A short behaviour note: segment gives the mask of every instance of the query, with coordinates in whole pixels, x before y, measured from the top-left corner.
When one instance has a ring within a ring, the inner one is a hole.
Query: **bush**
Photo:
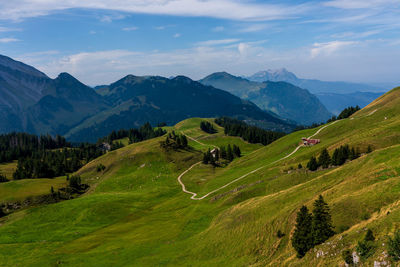
[[[358,242],[357,248],[356,249],[361,258],[365,259],[373,255],[375,251],[375,247],[376,247],[374,243],[375,238],[373,235],[372,231],[369,229],[366,234],[363,240]]]
[[[101,164],[98,164],[96,168],[97,172],[100,172],[105,170],[106,168],[103,164],[99,163]]]
[[[74,188],[72,189],[80,190],[81,188],[81,177],[77,175],[73,175],[75,176],[71,176],[69,180],[69,187]]]
[[[363,220],[367,220],[370,219],[370,214],[368,212],[364,212],[361,216],[362,221]]]
[[[342,252],[342,257],[345,262],[345,263],[350,265],[354,264],[352,253],[349,249],[347,249]]]
[[[388,253],[392,258],[395,261],[399,261],[400,259],[400,230],[396,230],[394,234],[394,237],[392,238],[389,237],[388,244]]]
[[[285,236],[285,234],[280,230],[278,230],[276,235],[277,235],[278,238],[281,238]]]

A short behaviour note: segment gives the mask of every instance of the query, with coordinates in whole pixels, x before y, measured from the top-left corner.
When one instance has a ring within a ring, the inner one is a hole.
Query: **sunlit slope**
[[[218,133],[210,136],[199,129],[200,119],[188,119],[171,128],[196,140],[188,140],[193,149],[166,153],[158,146],[163,137],[139,143],[108,153],[85,166],[78,172],[91,187],[89,192],[80,198],[16,213],[0,221],[0,266],[50,266],[58,264],[68,266],[156,266],[160,265],[181,266],[281,266],[337,266],[342,263],[340,252],[343,247],[352,249],[363,236],[366,227],[372,228],[377,239],[378,250],[365,265],[370,266],[382,253],[386,234],[391,233],[400,221],[399,199],[400,193],[400,100],[397,89],[387,94],[350,118],[331,124],[314,137],[321,139],[321,144],[311,147],[302,147],[289,158],[281,159],[294,151],[303,137],[313,136],[319,128],[292,133],[265,147],[247,144],[239,138],[225,137],[217,126]],[[309,252],[304,259],[297,259],[289,241],[297,211],[303,203],[310,207],[313,201],[321,193],[330,205],[337,234],[326,243]],[[201,160],[202,154],[208,147],[226,145],[231,138],[249,147],[244,157],[235,160],[225,168],[198,165],[181,178],[188,189],[202,196],[225,185],[238,178],[259,169],[202,200],[191,200],[189,195],[182,192],[177,177],[188,168]],[[342,166],[314,172],[296,169],[300,162],[304,167],[312,155],[318,155],[325,146],[330,151],[343,144],[360,147],[362,152],[371,144],[374,151]],[[95,168],[100,162],[106,166],[105,172],[98,173]],[[275,236],[279,229],[287,235],[280,239]],[[327,256],[317,258],[316,254],[321,249]]]

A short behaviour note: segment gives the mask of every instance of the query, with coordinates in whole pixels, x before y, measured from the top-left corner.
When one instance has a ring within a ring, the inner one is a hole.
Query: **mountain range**
[[[391,84],[383,85],[372,85],[357,83],[353,83],[337,81],[322,81],[314,79],[305,79],[299,78],[293,73],[283,68],[280,69],[261,71],[245,78],[251,81],[259,82],[270,81],[284,81],[305,89],[316,95],[323,105],[331,112],[337,116],[344,108],[357,105],[362,108],[364,107],[383,94],[387,90],[384,88],[390,88],[395,86]]]
[[[247,79],[235,76],[225,72],[218,72],[210,75],[200,80],[201,83],[225,90],[242,98],[247,99],[255,103],[261,108],[275,113],[284,118],[307,125],[314,123],[319,123],[330,118],[332,115],[317,98],[307,90],[298,87],[286,82],[275,82],[271,81],[259,82],[251,81]]]
[[[0,93],[2,100],[0,107],[0,132],[23,131],[38,134],[65,135],[70,141],[94,141],[113,130],[136,127],[148,122],[154,125],[161,122],[172,124],[184,119],[197,116],[206,117],[231,116],[259,125],[272,130],[289,131],[295,127],[293,123],[280,118],[274,113],[264,111],[251,102],[244,100],[225,91],[201,84],[186,77],[180,76],[170,79],[157,76],[140,77],[129,75],[116,82],[106,86],[101,86],[97,92],[92,88],[83,84],[68,73],[62,73],[54,80],[32,67],[1,55],[0,66]]]
[[[357,92],[381,92],[385,90],[380,87],[376,86],[358,83],[354,83],[338,81],[322,81],[315,79],[305,79],[299,78],[293,73],[289,71],[284,68],[281,69],[260,71],[252,75],[245,78],[251,81],[261,82],[268,81],[284,81],[300,87],[307,89],[312,93],[332,93],[345,94]]]

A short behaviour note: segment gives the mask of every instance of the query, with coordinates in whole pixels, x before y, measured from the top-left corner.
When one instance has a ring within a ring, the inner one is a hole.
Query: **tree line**
[[[201,130],[202,130],[207,133],[212,134],[216,133],[217,131],[211,123],[207,121],[202,121],[200,124],[200,126]]]
[[[337,117],[335,116],[334,116],[327,121],[327,123],[332,122],[338,120],[347,118],[354,114],[356,112],[360,110],[361,109],[358,105],[356,106],[351,106],[344,109]]]
[[[49,135],[44,135],[38,136],[30,134],[24,133],[15,133],[4,134],[0,135],[0,163],[6,162],[10,162],[14,160],[18,160],[20,158],[30,156],[34,152],[41,150],[52,149],[56,149],[66,147],[71,147],[71,143],[67,142],[65,138],[59,135],[53,137]]]
[[[359,158],[361,154],[359,148],[350,147],[349,145],[343,145],[338,148],[334,150],[334,151],[331,157],[329,153],[326,148],[322,150],[318,158],[312,156],[307,164],[307,168],[312,171],[316,170],[320,167],[327,168],[331,165],[336,166],[340,166],[344,164],[348,160],[353,160]],[[372,152],[372,148],[369,144],[366,153]]]
[[[246,141],[250,143],[260,143],[264,145],[267,145],[280,138],[286,134],[282,132],[269,131],[259,128],[255,126],[250,126],[242,121],[235,119],[227,117],[216,118],[215,121],[219,126],[224,127],[224,134],[231,136],[238,136],[242,138]]]
[[[62,176],[68,173],[72,173],[80,169],[83,165],[96,158],[104,154],[103,150],[99,148],[94,144],[82,144],[77,148],[66,148],[55,150],[41,150],[33,152],[30,156],[24,157],[18,160],[17,168],[13,175],[13,179],[47,178]]]
[[[108,136],[101,138],[96,142],[99,144],[106,142],[110,144],[113,144],[113,141],[120,139],[127,138],[128,136],[129,140],[129,144],[134,143],[150,139],[164,135],[167,132],[161,128],[153,128],[150,123],[146,123],[137,129],[138,128],[132,128],[127,130],[125,129],[121,129],[117,131],[113,130]],[[118,147],[114,147],[114,149],[120,148]]]
[[[330,211],[328,204],[323,199],[321,194],[318,199],[313,203],[313,210],[311,214],[306,206],[302,206],[297,214],[296,221],[295,230],[292,237],[292,245],[297,253],[297,257],[301,258],[305,256],[308,251],[315,246],[323,243],[335,234],[333,227]]]

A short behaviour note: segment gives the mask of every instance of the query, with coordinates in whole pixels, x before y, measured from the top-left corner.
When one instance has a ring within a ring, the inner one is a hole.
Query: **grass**
[[[5,163],[0,163],[0,173],[6,176],[7,178],[7,179],[11,180],[15,171],[17,167],[17,161],[13,161],[15,162]]]
[[[290,158],[275,162],[295,149],[299,143],[301,137],[312,135],[318,129],[310,129],[290,134],[265,147],[248,144],[239,138],[228,138],[224,136],[220,127],[216,126],[218,133],[210,136],[199,129],[200,120],[213,120],[196,118],[184,121],[169,129],[184,133],[203,143],[189,142],[193,149],[176,151],[163,151],[158,144],[165,136],[130,145],[107,154],[86,165],[78,172],[91,187],[88,193],[77,199],[16,212],[0,220],[0,266],[51,266],[55,265],[74,266],[157,266],[161,265],[178,266],[337,266],[343,263],[340,250],[347,248],[353,250],[359,240],[364,236],[366,228],[372,228],[377,239],[377,252],[362,264],[369,266],[382,255],[386,248],[382,245],[400,224],[400,202],[398,198],[400,191],[400,164],[398,160],[400,149],[400,103],[396,89],[351,117],[325,129],[317,136],[322,142],[318,146],[302,148]],[[340,233],[308,253],[303,259],[297,259],[290,243],[290,237],[294,227],[296,212],[302,204],[311,207],[318,194],[322,194],[331,207],[333,222]],[[201,160],[202,152],[212,145],[218,146],[225,145],[231,141],[242,145],[246,155],[234,161],[225,168],[213,168],[209,166],[199,165],[182,178],[188,189],[202,195],[223,185],[259,167],[263,168],[201,201],[193,201],[188,194],[183,193],[176,179],[179,174],[195,163]],[[360,147],[363,152],[368,145],[373,145],[374,151],[342,166],[314,172],[295,169],[300,162],[304,167],[311,155],[318,155],[324,147],[331,151],[343,144]],[[100,162],[106,166],[105,172],[97,172],[96,167]],[[279,229],[286,235],[282,239],[275,236]],[[325,256],[317,257],[317,251],[323,251]],[[366,116],[376,109],[374,114]]]

